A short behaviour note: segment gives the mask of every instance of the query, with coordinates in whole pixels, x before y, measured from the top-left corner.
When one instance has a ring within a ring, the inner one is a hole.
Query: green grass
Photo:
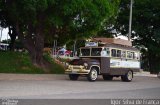
[[[16,73],[31,74],[44,74],[44,73],[43,69],[33,66],[30,59],[29,58],[28,54],[24,53],[16,52],[6,52],[0,51],[0,73]],[[64,71],[64,69],[60,66],[54,63],[52,59],[48,57],[47,59],[50,59],[50,63],[52,60],[52,65],[53,67],[51,69],[51,73],[53,73],[62,74]]]

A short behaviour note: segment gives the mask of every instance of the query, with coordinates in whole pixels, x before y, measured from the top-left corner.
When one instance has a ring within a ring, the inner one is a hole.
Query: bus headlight
[[[67,69],[69,67],[69,63],[66,63],[65,66]]]
[[[87,68],[88,67],[88,63],[84,63],[85,68]]]

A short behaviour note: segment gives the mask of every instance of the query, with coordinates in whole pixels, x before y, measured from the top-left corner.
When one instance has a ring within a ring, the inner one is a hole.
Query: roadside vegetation
[[[110,18],[117,14],[118,7],[120,0],[115,0],[111,2],[110,0],[54,0],[0,0],[0,26],[4,28],[8,27],[9,31],[8,33],[11,39],[10,48],[13,52],[15,45],[15,41],[17,37],[26,50],[30,53],[27,55],[29,55],[33,64],[38,67],[43,68],[43,70],[48,69],[48,63],[43,58],[43,49],[45,43],[49,43],[53,44],[53,40],[58,40],[58,44],[60,43],[63,45],[70,42],[70,41],[74,41],[80,39],[88,38],[96,34],[103,22],[109,22]]]
[[[26,57],[30,56],[31,60],[32,61],[28,61],[33,64],[38,68],[43,68],[44,72],[52,72],[52,70],[46,71],[50,65],[48,61],[44,60],[43,51],[44,47],[47,46],[53,47],[53,44],[60,46],[66,45],[67,48],[77,50],[82,44],[78,45],[79,40],[82,40],[94,37],[113,37],[121,35],[128,37],[130,6],[131,0],[0,0],[0,28],[8,28],[8,33],[10,37],[9,50],[14,51],[16,47],[21,48],[25,48],[29,53]],[[132,19],[132,23],[131,38],[133,45],[141,51],[141,68],[153,74],[156,74],[160,72],[160,17],[160,0],[134,0],[133,6]],[[8,69],[1,69],[6,71],[10,68],[15,68],[9,66]],[[0,58],[1,62],[7,58],[3,57],[5,58]]]
[[[50,66],[48,67],[49,71],[48,69],[49,72],[44,72],[46,71],[41,68],[39,68],[33,65],[30,59],[28,54],[27,53],[17,52],[10,52],[10,51],[8,52],[0,51],[0,73],[16,73],[33,74],[39,74],[52,73],[61,74],[65,71],[64,70],[62,66],[55,63],[54,62],[53,60],[49,55],[45,54],[44,57],[49,63],[50,61]]]

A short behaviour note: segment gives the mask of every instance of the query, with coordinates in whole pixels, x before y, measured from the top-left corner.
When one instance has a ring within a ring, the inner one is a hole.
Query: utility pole
[[[74,51],[73,56],[77,55],[76,54],[76,46],[77,40],[74,40],[73,51],[74,49],[73,53]]]
[[[57,40],[54,40],[53,43],[53,57],[56,58],[57,56]]]
[[[132,29],[131,31],[132,21],[132,10],[133,0],[131,0],[130,5],[130,12],[129,25],[129,30],[128,39],[130,42],[131,38],[131,33]]]

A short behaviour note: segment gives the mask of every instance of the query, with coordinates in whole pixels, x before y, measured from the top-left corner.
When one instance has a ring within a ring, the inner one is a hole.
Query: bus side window
[[[105,56],[109,57],[110,55],[110,49],[108,48],[104,48],[101,52],[101,56]]]
[[[129,53],[131,54],[131,59],[134,59],[134,52]]]
[[[111,52],[112,57],[116,57],[116,49],[112,49]]]
[[[121,57],[121,50],[117,50],[117,57]]]
[[[136,51],[134,55],[134,59],[140,60],[139,59],[139,53],[137,52]]]
[[[134,52],[127,51],[127,58],[132,59],[134,58]]]
[[[106,48],[106,52],[107,54],[105,55],[110,56],[110,49],[108,48]]]
[[[101,55],[102,56],[107,56],[107,52],[105,47],[103,50],[102,48]]]
[[[127,58],[131,58],[131,55],[129,51],[127,51]]]
[[[126,58],[126,51],[122,51],[122,56],[121,54],[122,58]]]

